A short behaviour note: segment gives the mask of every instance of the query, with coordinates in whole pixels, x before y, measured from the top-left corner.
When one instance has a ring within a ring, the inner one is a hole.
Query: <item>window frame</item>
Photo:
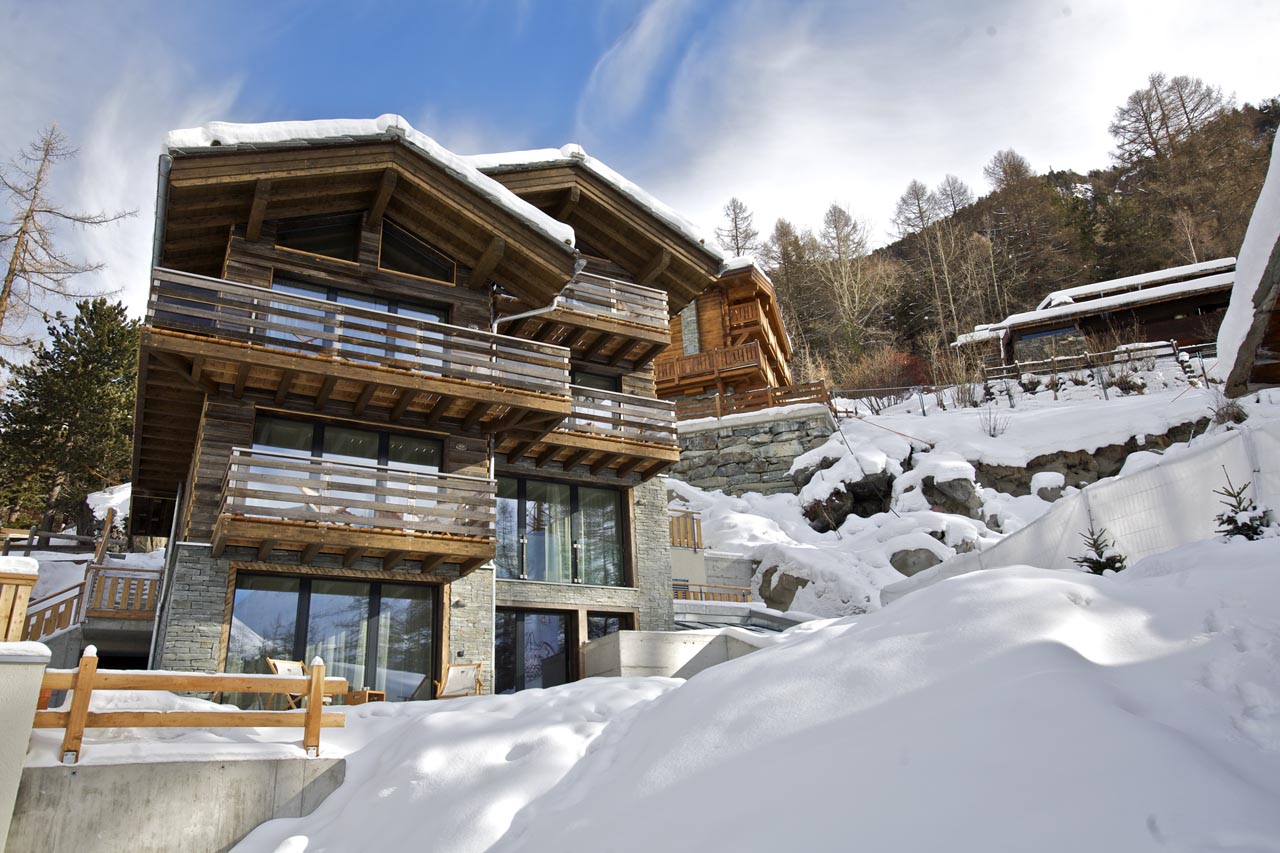
[[[256,409],[254,419],[251,449],[257,449],[257,433],[259,422],[265,419],[279,420],[308,425],[312,428],[311,450],[306,458],[324,460],[324,429],[328,426],[366,431],[378,436],[378,457],[376,462],[358,463],[394,470],[413,471],[410,469],[395,469],[389,461],[390,440],[393,436],[429,440],[437,443],[440,449],[437,473],[444,473],[446,464],[447,443],[442,435],[407,432],[399,430],[385,430],[367,424],[323,419],[311,419],[272,409]]]
[[[380,272],[452,287],[458,287],[458,274],[459,264],[455,259],[441,249],[403,225],[388,217],[384,216],[378,228],[378,250],[374,266]],[[388,225],[400,232],[411,240],[421,244],[430,252],[438,255],[452,267],[452,280],[436,278],[386,267],[382,262],[385,231]]]

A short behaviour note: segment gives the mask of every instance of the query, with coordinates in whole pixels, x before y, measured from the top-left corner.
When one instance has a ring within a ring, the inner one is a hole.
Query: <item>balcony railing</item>
[[[568,394],[569,350],[558,346],[292,294],[261,287],[158,268],[154,273],[147,323],[155,328],[356,363],[429,374],[433,376],[564,397]]]
[[[557,304],[569,310],[587,314],[604,315],[610,319],[649,327],[663,331],[667,330],[669,321],[666,292],[593,274],[580,273],[561,292],[556,300]]]
[[[682,356],[655,364],[655,380],[660,383],[675,383],[690,377],[713,375],[717,373],[753,366],[765,366],[760,345],[753,341],[746,344]]]
[[[750,602],[752,597],[751,587],[726,586],[703,584],[693,584],[679,580],[673,580],[673,599],[680,601],[737,602]]]
[[[560,424],[556,431],[587,433],[604,437],[671,446],[677,445],[674,406],[671,402],[634,395],[573,386],[572,414]]]
[[[91,618],[130,619],[149,620],[154,618],[159,594],[161,570],[91,565],[86,572],[84,580],[32,603],[24,621],[24,639],[37,641]]]
[[[375,530],[432,537],[457,537],[492,540],[495,528],[495,481],[466,475],[398,470],[382,466],[345,463],[236,447],[222,489],[222,514],[226,516]]]
[[[831,408],[831,396],[824,382],[819,381],[797,385],[762,389],[751,391],[681,400],[674,405],[677,420],[687,420],[750,412],[773,407],[808,403],[822,403]]]

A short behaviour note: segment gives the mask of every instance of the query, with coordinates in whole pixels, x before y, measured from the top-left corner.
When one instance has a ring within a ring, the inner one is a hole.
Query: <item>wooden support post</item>
[[[105,515],[103,522],[102,533],[95,552],[93,562],[96,565],[101,565],[107,556],[107,549],[110,532],[114,521],[116,512],[114,507],[109,507]]]
[[[39,528],[37,526],[33,525],[29,530],[26,544],[24,552],[24,556],[30,556],[33,547],[36,541]]]
[[[307,757],[312,758],[318,757],[321,717],[323,709],[323,695],[325,666],[321,658],[315,657],[311,663],[304,715],[304,735],[303,744]]]
[[[90,701],[98,661],[95,648],[89,646],[79,663],[62,745],[62,764],[77,764],[82,744],[84,730],[88,717]],[[94,651],[91,656],[88,651]]]
[[[256,182],[244,239],[248,242],[256,242],[260,239],[262,226],[265,216],[271,192],[271,181],[267,179],[261,179]]]
[[[483,285],[499,263],[505,251],[505,242],[502,238],[494,236],[472,269],[470,277],[471,286]]]
[[[383,173],[379,186],[369,210],[366,227],[372,230],[380,227],[385,212],[398,180],[398,175],[393,169],[387,169]]]

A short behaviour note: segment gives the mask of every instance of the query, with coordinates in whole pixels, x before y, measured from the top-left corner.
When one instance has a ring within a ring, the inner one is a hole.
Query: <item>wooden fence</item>
[[[690,601],[729,602],[749,602],[751,598],[751,589],[747,587],[727,586],[703,584],[695,584],[679,581],[673,581],[673,599]]]
[[[88,618],[151,619],[155,616],[162,570],[90,565],[83,581],[31,603],[24,620],[24,639],[38,641]]]
[[[1052,375],[1067,375],[1087,372],[1097,369],[1132,369],[1146,360],[1178,358],[1184,352],[1190,357],[1207,358],[1216,357],[1216,343],[1180,347],[1176,341],[1164,341],[1101,352],[1086,352],[1047,359],[987,367],[983,370],[987,381],[1008,380],[1015,381],[1025,374],[1041,376]]]
[[[704,547],[703,544],[700,513],[692,511],[671,511],[669,515],[670,529],[670,538],[672,547],[700,550]]]
[[[30,593],[37,578],[33,574],[0,571],[0,640],[7,642],[15,642],[26,638],[23,635]]]
[[[216,673],[183,673],[97,670],[97,656],[84,655],[76,671],[46,671],[42,684],[42,691],[72,690],[71,703],[67,711],[37,710],[33,727],[39,729],[65,728],[61,751],[63,764],[79,762],[85,728],[165,727],[172,728],[298,727],[303,729],[303,746],[309,758],[318,755],[320,729],[345,726],[345,715],[338,712],[323,713],[323,696],[347,693],[348,684],[345,678],[324,677],[324,663],[318,661],[312,665],[308,676],[284,676]],[[279,694],[305,697],[305,708],[292,711],[89,711],[93,690],[126,690],[211,693],[228,692]]]
[[[763,410],[767,408],[805,403],[820,403],[831,407],[831,396],[824,382],[812,382],[802,384],[677,401],[675,411],[677,420],[687,420]]]

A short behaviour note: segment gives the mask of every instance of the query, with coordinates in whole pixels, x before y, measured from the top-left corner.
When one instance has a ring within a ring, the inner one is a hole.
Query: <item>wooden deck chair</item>
[[[273,674],[281,676],[299,676],[306,677],[310,675],[308,669],[302,661],[295,661],[267,658],[267,664]],[[297,709],[301,707],[306,693],[296,694],[273,694],[271,702],[274,702],[277,697],[282,697],[287,704],[287,709]],[[324,695],[321,703],[327,705],[332,703],[332,696]]]
[[[455,698],[467,696],[480,695],[480,679],[481,663],[466,663],[464,664],[447,664],[443,682],[435,681],[437,699]]]

